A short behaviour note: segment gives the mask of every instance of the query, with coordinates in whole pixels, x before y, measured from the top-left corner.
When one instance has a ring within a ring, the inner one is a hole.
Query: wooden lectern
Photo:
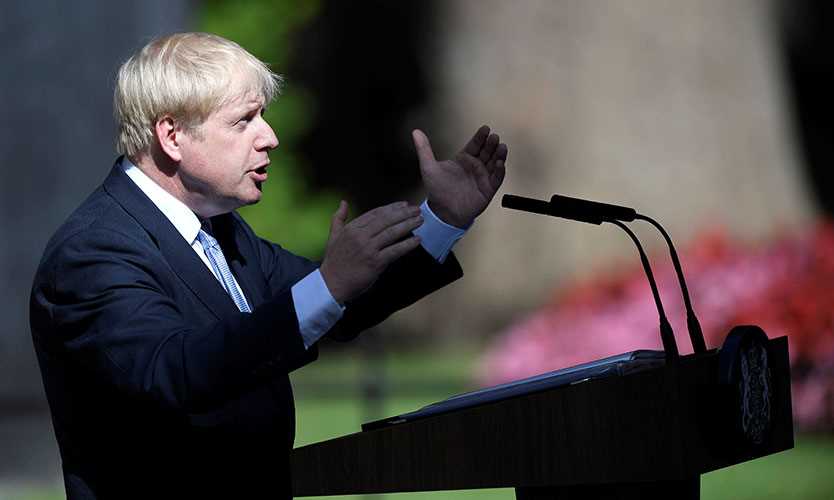
[[[794,447],[787,338],[765,339],[760,350],[766,354],[767,371],[754,372],[746,361],[727,365],[728,342],[721,348],[678,357],[657,367],[626,375],[589,380],[370,431],[361,432],[295,449],[292,456],[294,496],[307,496],[514,487],[517,499],[699,499],[701,474]],[[748,398],[751,387],[765,398]],[[740,371],[753,381],[738,381]]]

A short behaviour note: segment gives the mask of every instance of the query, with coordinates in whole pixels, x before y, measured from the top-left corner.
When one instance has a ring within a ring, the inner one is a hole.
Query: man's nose
[[[258,136],[255,146],[256,150],[261,150],[265,149],[270,150],[277,148],[279,144],[278,138],[270,125],[264,120],[262,120],[263,126],[261,132]]]

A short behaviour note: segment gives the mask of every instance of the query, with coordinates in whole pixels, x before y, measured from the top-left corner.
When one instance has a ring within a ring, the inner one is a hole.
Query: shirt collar
[[[125,173],[151,201],[169,220],[177,230],[190,245],[194,242],[201,227],[200,220],[185,204],[166,191],[127,158],[123,157],[121,166]]]

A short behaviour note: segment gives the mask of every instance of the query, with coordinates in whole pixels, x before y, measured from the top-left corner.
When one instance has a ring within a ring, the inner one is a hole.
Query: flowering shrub
[[[834,224],[821,223],[796,234],[784,234],[765,244],[750,246],[733,241],[722,231],[706,231],[679,253],[694,307],[702,326],[708,348],[720,347],[732,326],[739,324],[758,324],[771,338],[788,335],[792,375],[792,391],[795,423],[802,428],[834,430]],[[479,367],[479,379],[485,386],[501,383],[636,349],[661,349],[657,313],[644,272],[635,256],[635,264],[618,271],[601,274],[558,288],[544,305],[503,332],[488,350]],[[652,265],[666,313],[674,329],[681,354],[692,352],[685,322],[685,310],[674,268],[665,253],[652,256]]]

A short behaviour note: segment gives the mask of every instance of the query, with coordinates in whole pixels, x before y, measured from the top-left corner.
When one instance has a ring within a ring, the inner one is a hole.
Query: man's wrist
[[[443,221],[429,206],[428,202],[424,201],[421,205],[420,208],[424,218],[424,222],[420,227],[413,231],[415,235],[421,236],[421,245],[438,262],[443,263],[454,245],[461,238],[462,238],[471,225],[464,228],[459,228],[451,225]]]
[[[296,311],[301,336],[307,350],[324,335],[341,317],[344,311],[344,307],[336,301],[327,287],[320,270],[316,269],[294,285],[291,290]]]
[[[440,204],[428,198],[427,202],[430,209],[441,222],[459,229],[465,229],[472,225],[474,219],[466,220],[462,220]]]
[[[323,263],[318,270],[322,281],[325,287],[335,302],[342,306],[344,303],[344,298],[341,290],[335,285],[335,281],[330,274],[325,263]]]

